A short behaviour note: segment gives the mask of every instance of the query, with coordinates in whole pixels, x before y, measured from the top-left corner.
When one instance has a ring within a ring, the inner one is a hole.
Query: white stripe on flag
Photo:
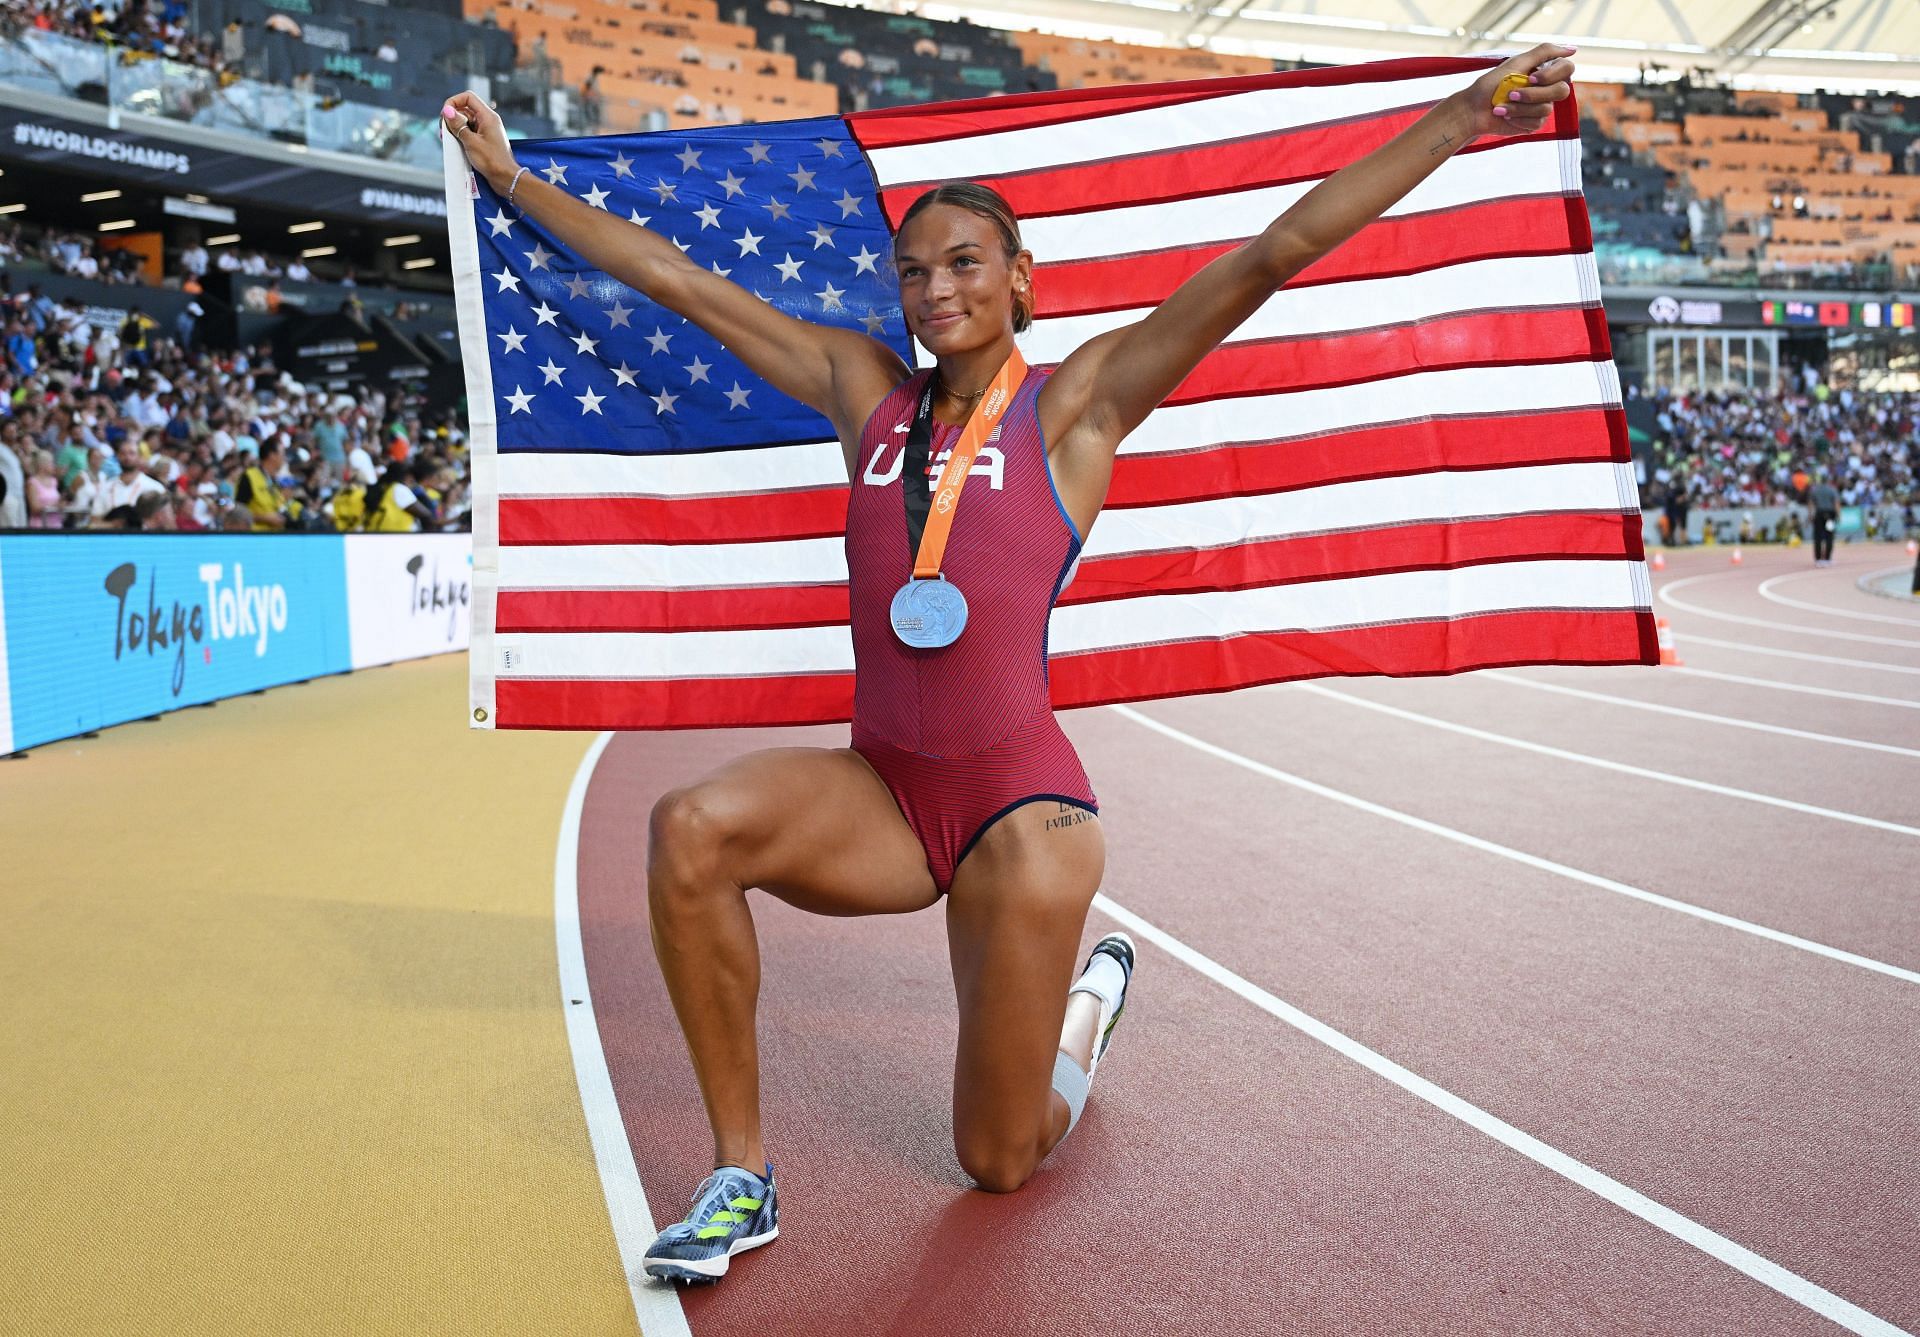
[[[1645,568],[1639,562],[1546,560],[1482,565],[1443,571],[1413,571],[1234,591],[1156,596],[1066,606],[1053,611],[1048,645],[1054,656],[1116,647],[1264,632],[1323,631],[1362,625],[1380,625],[1538,608],[1603,610],[1644,607],[1647,599],[1635,576]]]
[[[1638,562],[1537,561],[1486,565],[1453,571],[1396,573],[1241,591],[1153,596],[1060,608],[1052,612],[1051,653],[1057,655],[1185,640],[1220,639],[1245,634],[1313,631],[1439,619],[1539,608],[1609,610],[1644,607],[1644,591],[1634,577]],[[514,652],[515,666],[501,677],[627,679],[663,679],[851,672],[854,666],[850,630],[843,626],[798,629],[659,633],[530,633],[499,637],[500,646]]]
[[[1581,257],[1572,255],[1497,258],[1457,263],[1411,275],[1349,281],[1278,291],[1236,330],[1223,347],[1266,339],[1323,336],[1380,328],[1386,318],[1396,324],[1430,320],[1460,313],[1579,306],[1586,302]],[[1146,307],[1036,321],[1023,344],[1023,354],[1042,364],[1057,364],[1093,337],[1144,320],[1155,307]]]
[[[1261,496],[1109,511],[1097,521],[1084,556],[1089,559],[1132,553],[1222,547],[1245,541],[1474,518],[1573,511],[1620,511],[1622,476],[1630,476],[1630,466],[1607,463],[1574,463],[1455,473],[1439,472],[1348,482]],[[747,543],[508,547],[500,553],[500,582],[506,589],[714,589],[837,583],[847,580],[842,538]]]
[[[499,455],[499,476],[502,495],[518,498],[592,496],[713,497],[844,485],[848,479],[840,443],[830,441],[788,446],[666,455],[515,452]]]
[[[1022,240],[1032,252],[1042,279],[1048,264],[1245,239],[1258,234],[1320,181],[1315,180],[1206,195],[1189,199],[1089,210],[1021,221]],[[1400,217],[1508,198],[1565,194],[1567,187],[1559,140],[1544,137],[1454,157],[1382,215]]]
[[[1060,123],[867,151],[882,189],[902,184],[982,177],[1074,164],[1103,156],[1095,150],[1119,148],[1130,154],[1179,149],[1261,133],[1337,122],[1437,102],[1485,72],[1477,69],[1417,79],[1382,77],[1372,82],[1259,89],[1172,105]]]

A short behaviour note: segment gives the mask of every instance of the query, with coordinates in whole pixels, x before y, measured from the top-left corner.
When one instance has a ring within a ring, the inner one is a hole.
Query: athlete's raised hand
[[[1478,78],[1462,95],[1472,116],[1474,136],[1487,135],[1511,136],[1529,134],[1541,128],[1553,114],[1553,104],[1570,96],[1574,65],[1571,58],[1577,48],[1544,43],[1505,62]],[[1502,94],[1499,87],[1511,76],[1523,76],[1526,82]]]
[[[442,108],[442,127],[461,144],[472,168],[498,192],[504,192],[517,167],[501,118],[475,93],[467,91],[452,96]]]

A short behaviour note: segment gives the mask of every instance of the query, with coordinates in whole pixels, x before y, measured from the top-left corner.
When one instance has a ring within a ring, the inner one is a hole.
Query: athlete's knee
[[[987,1147],[955,1147],[960,1155],[960,1166],[974,1183],[989,1193],[1011,1193],[1032,1177],[1036,1162],[1032,1151]]]
[[[721,873],[728,832],[724,803],[703,786],[697,785],[669,791],[656,802],[649,817],[648,880],[655,906],[676,895],[710,886]]]
[[[1009,1137],[1002,1131],[983,1131],[970,1133],[955,1133],[955,1150],[962,1168],[982,1190],[998,1193],[1010,1193],[1024,1186],[1037,1167],[1040,1159],[1037,1141],[1031,1137]]]

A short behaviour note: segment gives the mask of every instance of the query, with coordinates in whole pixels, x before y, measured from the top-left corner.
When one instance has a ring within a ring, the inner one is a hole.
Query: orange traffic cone
[[[1682,661],[1678,658],[1669,622],[1664,618],[1657,618],[1656,623],[1659,664],[1663,666],[1681,666]]]
[[[1730,560],[1731,564],[1737,566],[1742,564],[1743,560],[1743,556],[1741,548],[1737,546],[1733,549]]]
[[[1666,565],[1663,552],[1656,550],[1653,554],[1650,560],[1650,569],[1655,572],[1664,571]]]

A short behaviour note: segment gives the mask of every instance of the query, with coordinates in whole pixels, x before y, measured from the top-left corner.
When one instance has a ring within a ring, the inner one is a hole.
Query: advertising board
[[[351,634],[352,668],[358,668],[467,649],[470,625],[472,549],[470,534],[356,535],[345,538],[345,566]]]
[[[46,535],[0,537],[6,667],[13,748],[17,749],[198,703],[345,670],[351,664],[341,538],[329,536]]]
[[[0,754],[246,692],[393,661],[466,650],[469,637],[472,547],[470,535],[13,534],[0,535]],[[465,713],[459,696],[449,702],[451,721]]]

